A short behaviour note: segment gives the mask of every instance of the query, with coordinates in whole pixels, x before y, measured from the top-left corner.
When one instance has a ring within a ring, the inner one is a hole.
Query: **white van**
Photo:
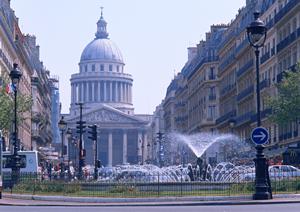
[[[38,156],[37,151],[18,151],[18,154],[21,158],[21,165],[20,172],[23,173],[36,173],[39,171],[38,168]],[[11,152],[7,151],[6,151],[2,153],[2,172],[10,172],[11,170],[11,168],[9,166],[11,158]]]

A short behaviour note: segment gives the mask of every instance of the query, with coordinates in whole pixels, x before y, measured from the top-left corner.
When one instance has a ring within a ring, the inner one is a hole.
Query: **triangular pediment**
[[[146,122],[132,115],[130,115],[116,109],[106,105],[101,105],[101,107],[94,109],[83,114],[83,120],[89,123],[122,123],[127,124],[125,123],[136,124],[146,124]],[[72,121],[79,121],[79,116],[78,116],[71,119],[69,120]]]

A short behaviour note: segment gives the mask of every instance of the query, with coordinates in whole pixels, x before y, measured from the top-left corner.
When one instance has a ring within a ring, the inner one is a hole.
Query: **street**
[[[201,211],[218,212],[257,212],[262,211],[283,212],[281,211],[290,212],[298,212],[300,207],[300,203],[295,203],[291,204],[277,204],[255,205],[243,205],[221,206],[168,206],[159,206],[147,207],[137,206],[119,207],[117,206],[113,207],[97,206],[99,207],[91,206],[76,206],[78,207],[67,206],[63,207],[49,206],[0,206],[0,212],[20,212],[18,211],[27,212],[53,212],[51,211],[60,212],[80,212],[84,211],[93,212],[116,212],[120,211],[125,212],[140,212],[144,211],[167,212],[171,211],[174,212],[197,212]]]

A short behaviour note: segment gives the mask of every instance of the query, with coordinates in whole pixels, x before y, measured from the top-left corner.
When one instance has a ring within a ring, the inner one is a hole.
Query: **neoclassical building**
[[[68,126],[75,130],[77,121],[79,121],[79,107],[76,103],[83,102],[83,121],[87,121],[87,125],[97,124],[98,128],[98,157],[102,162],[103,165],[110,166],[127,163],[133,164],[145,162],[149,154],[147,132],[150,116],[144,115],[135,115],[132,100],[132,88],[133,80],[130,74],[125,73],[124,68],[125,64],[121,52],[114,42],[109,39],[107,29],[107,22],[105,21],[101,11],[101,16],[97,24],[97,31],[95,35],[95,39],[88,44],[83,50],[79,64],[79,73],[71,75],[71,98],[70,113],[67,117]],[[86,150],[86,160],[87,164],[93,164],[94,158],[94,154],[93,143],[84,134],[84,147]]]

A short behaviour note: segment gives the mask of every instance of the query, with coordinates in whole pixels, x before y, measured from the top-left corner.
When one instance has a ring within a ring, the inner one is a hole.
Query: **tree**
[[[270,117],[272,121],[280,125],[283,125],[300,119],[300,64],[297,64],[293,71],[284,71],[283,78],[282,82],[278,83],[276,86],[278,90],[278,95],[274,97],[268,98],[268,106],[272,109],[272,113]]]
[[[14,117],[14,105],[13,96],[7,94],[5,90],[5,86],[1,86],[3,87],[0,87],[0,130],[1,130],[6,134],[8,133],[10,128],[11,128]],[[18,109],[17,107],[18,120],[19,122],[31,117],[26,117],[26,113],[31,112],[32,100],[31,96],[27,95],[23,95],[19,93],[18,94],[17,99]]]

